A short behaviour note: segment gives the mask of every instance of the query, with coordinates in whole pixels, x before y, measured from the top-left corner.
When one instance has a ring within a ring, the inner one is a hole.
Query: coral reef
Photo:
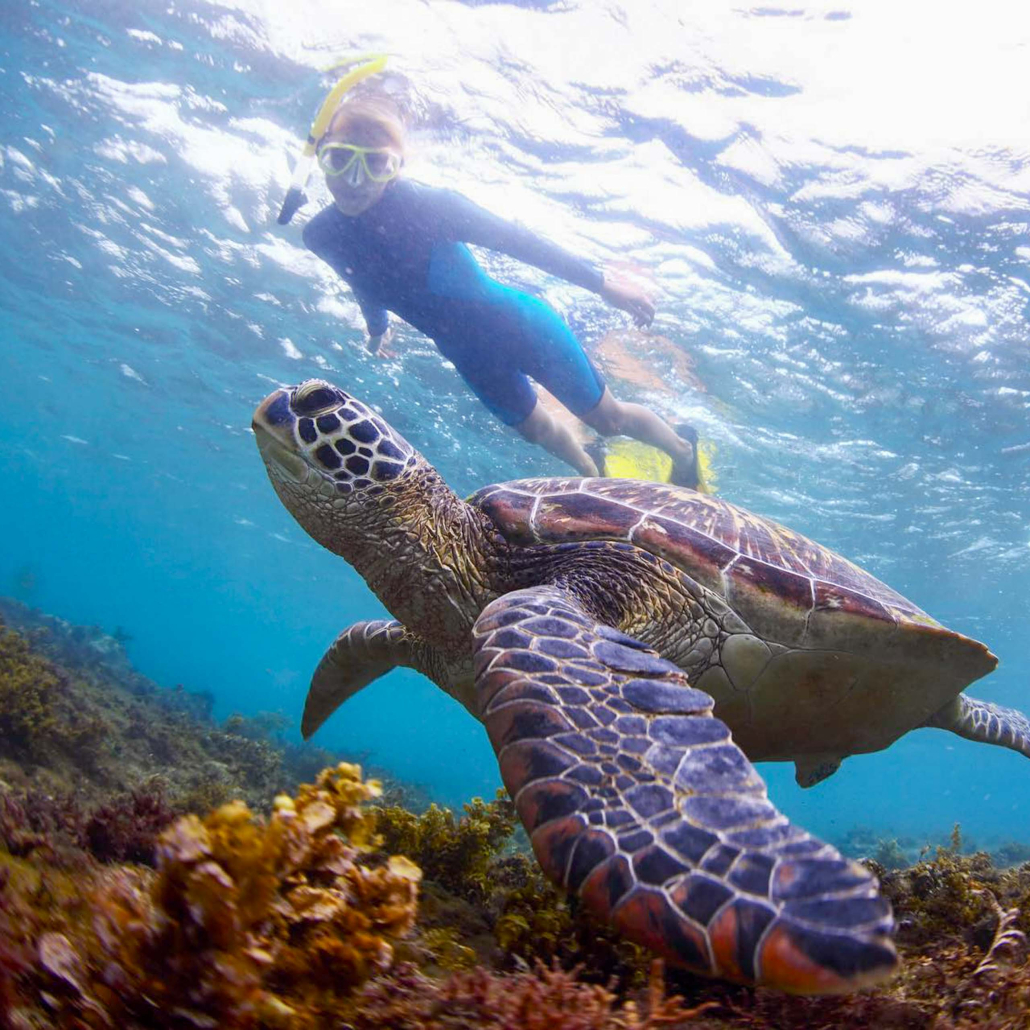
[[[287,740],[290,722],[280,714],[232,715],[221,726],[212,720],[213,697],[209,692],[162,688],[133,669],[124,650],[125,636],[111,636],[96,627],[76,627],[7,599],[0,599],[0,790],[17,796],[54,797],[80,810],[79,817],[89,820],[95,809],[105,806],[118,811],[97,818],[126,824],[126,811],[135,805],[137,818],[144,818],[136,794],[159,790],[167,807],[177,814],[189,811],[203,813],[231,799],[244,798],[253,808],[267,810],[276,794],[293,790],[342,758],[326,749]]]
[[[94,706],[80,704],[76,685],[69,675],[33,651],[21,635],[0,625],[0,749],[23,763],[38,763],[51,753],[92,768],[97,753],[106,738],[107,724]]]

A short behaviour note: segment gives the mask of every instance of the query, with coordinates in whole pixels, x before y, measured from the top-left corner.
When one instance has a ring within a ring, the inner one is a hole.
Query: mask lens
[[[340,175],[358,158],[353,148],[339,144],[331,144],[322,148],[318,154],[318,162],[323,171],[328,175]]]
[[[372,177],[380,177],[390,175],[394,164],[394,159],[392,153],[381,151],[378,152],[374,151],[366,154],[365,157],[368,170]]]
[[[328,152],[329,165],[332,171],[339,173],[343,172],[353,159],[355,155],[351,151],[341,148],[333,148]]]

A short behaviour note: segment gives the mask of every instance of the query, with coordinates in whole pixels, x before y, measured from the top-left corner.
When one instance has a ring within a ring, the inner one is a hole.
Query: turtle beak
[[[297,483],[304,482],[308,472],[308,466],[295,447],[293,431],[296,419],[289,407],[289,392],[279,388],[257,406],[252,421],[252,427],[260,453],[267,466],[280,472],[287,478]]]
[[[267,396],[256,408],[252,420],[252,425],[255,430],[259,427],[270,431],[284,427],[291,429],[296,418],[290,408],[290,391],[284,388],[279,388]]]

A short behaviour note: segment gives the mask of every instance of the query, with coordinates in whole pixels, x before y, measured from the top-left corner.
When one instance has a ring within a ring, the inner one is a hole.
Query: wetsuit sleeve
[[[461,195],[447,190],[439,190],[434,197],[443,232],[454,241],[476,244],[508,255],[595,293],[600,293],[603,287],[603,274],[590,263],[526,229],[492,214]]]
[[[373,337],[381,335],[386,332],[389,323],[387,310],[372,302],[359,290],[352,285],[351,288],[358,303],[364,317],[369,335]]]
[[[310,251],[330,265],[350,287],[361,310],[370,336],[381,336],[388,328],[388,311],[372,301],[350,282],[345,270],[344,259],[338,248],[333,245],[333,235],[328,231],[321,214],[306,223],[302,234],[305,245]]]

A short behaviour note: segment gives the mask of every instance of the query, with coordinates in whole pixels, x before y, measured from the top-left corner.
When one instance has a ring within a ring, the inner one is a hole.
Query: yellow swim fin
[[[716,445],[710,440],[698,440],[696,445],[697,453],[698,491],[707,494],[713,495],[717,493],[718,483],[718,478],[713,466],[713,460],[717,451]]]
[[[606,443],[598,441],[599,446],[588,448],[603,475],[607,477],[636,479],[664,483],[672,483],[673,463],[672,458],[660,449],[628,438],[620,438]],[[702,493],[714,493],[714,476],[711,465],[715,449],[709,441],[700,441],[692,427],[680,425],[675,428],[679,434],[693,443],[695,450],[695,462],[696,484],[692,487]]]
[[[627,439],[620,439],[610,442],[604,453],[604,467],[603,474],[608,477],[638,479],[660,482],[670,482],[673,464],[671,457],[661,450],[635,440]]]

